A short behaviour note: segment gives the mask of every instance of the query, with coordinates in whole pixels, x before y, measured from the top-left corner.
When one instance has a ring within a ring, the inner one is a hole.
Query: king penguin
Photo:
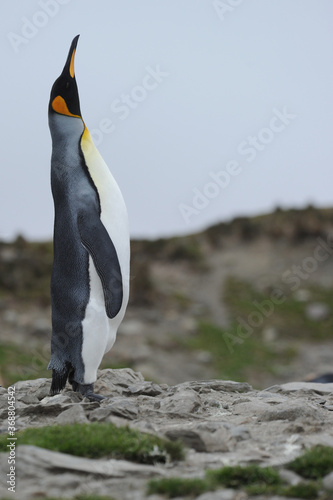
[[[53,247],[54,255],[51,283],[52,328],[51,359],[47,369],[52,369],[51,395],[58,394],[69,380],[74,390],[91,399],[99,400],[104,398],[93,391],[97,375],[97,370],[105,353],[110,350],[115,341],[117,330],[124,316],[129,296],[129,272],[130,248],[127,210],[120,190],[109,169],[96,148],[81,115],[78,90],[74,70],[74,59],[79,35],[73,39],[63,71],[52,87],[48,112],[49,124],[52,140],[51,175],[51,186],[55,210]]]

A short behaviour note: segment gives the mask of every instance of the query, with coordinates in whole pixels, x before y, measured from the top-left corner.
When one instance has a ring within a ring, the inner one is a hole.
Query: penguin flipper
[[[78,227],[82,244],[87,250],[91,256],[97,272],[102,284],[104,295],[107,316],[112,319],[117,315],[121,307],[123,298],[123,290],[121,269],[115,247],[109,235],[98,214],[95,211],[89,212],[85,210],[78,213]]]

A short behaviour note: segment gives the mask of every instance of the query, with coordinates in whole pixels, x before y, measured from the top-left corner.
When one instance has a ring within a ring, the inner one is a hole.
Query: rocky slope
[[[258,388],[293,380],[304,380],[314,375],[332,371],[333,327],[333,209],[321,210],[310,207],[303,210],[276,211],[272,214],[250,219],[241,218],[214,226],[199,234],[153,241],[132,241],[131,288],[130,303],[114,347],[105,357],[103,367],[130,367],[143,373],[146,378],[162,383],[175,384],[189,380],[219,377],[248,382]],[[51,328],[49,299],[49,284],[52,262],[52,243],[30,243],[19,237],[14,243],[0,243],[0,379],[7,385],[17,379],[49,376],[45,369],[49,360]],[[258,304],[269,301],[276,290],[285,295],[285,302],[274,308],[242,343],[234,346],[233,353],[223,339],[225,332],[234,335],[238,320],[249,322],[258,312]],[[209,342],[204,322],[221,329],[219,349],[214,348],[217,338]]]
[[[278,468],[287,483],[296,484],[303,480],[297,475],[284,469],[285,465],[312,445],[321,444],[333,447],[333,384],[293,383],[278,385],[259,391],[247,384],[221,380],[193,381],[171,386],[145,381],[141,374],[128,369],[112,370],[108,369],[99,372],[96,390],[107,398],[100,404],[83,399],[68,388],[60,395],[49,397],[50,379],[40,379],[15,383],[17,429],[55,424],[99,422],[112,422],[119,426],[127,426],[182,442],[186,448],[186,460],[153,466],[112,459],[91,459],[73,456],[28,445],[20,445],[19,433],[16,445],[16,498],[25,499],[53,497],[70,498],[80,494],[103,495],[119,500],[141,500],[147,498],[147,479],[166,477],[198,478],[203,477],[205,470],[219,468],[224,465],[249,464],[271,465]],[[202,500],[245,500],[250,497],[243,491],[220,488],[217,492],[207,493],[198,497]],[[8,451],[0,454],[2,477],[0,488],[0,498],[12,498],[6,487],[6,475],[8,467]],[[7,390],[2,387],[0,399],[2,424],[1,431],[7,431]],[[324,479],[324,483],[332,495],[324,498],[333,498],[333,474]],[[153,495],[150,500],[156,500],[161,497]]]

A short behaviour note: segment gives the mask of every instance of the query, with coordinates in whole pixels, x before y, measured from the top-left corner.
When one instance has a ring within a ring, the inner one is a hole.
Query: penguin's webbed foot
[[[99,402],[105,399],[105,396],[100,395],[98,394],[92,393],[88,393],[84,395],[91,401],[95,401]]]
[[[105,397],[94,393],[94,384],[80,384],[73,380],[71,383],[72,387],[75,392],[79,392],[83,395],[82,396],[86,397],[91,401],[97,401],[99,402],[106,398]]]

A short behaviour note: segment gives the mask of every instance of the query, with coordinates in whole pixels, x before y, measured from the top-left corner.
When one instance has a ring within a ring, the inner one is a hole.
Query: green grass
[[[165,462],[169,459],[174,460],[180,460],[184,458],[183,448],[179,442],[174,442],[124,427],[117,427],[111,423],[91,423],[89,424],[74,424],[49,426],[41,428],[29,428],[16,433],[17,444],[26,444],[83,457],[92,458],[106,457],[120,459],[124,459],[140,463],[151,464],[158,462]],[[0,437],[0,451],[7,451],[7,435]]]
[[[310,479],[318,479],[323,477],[333,471],[333,447],[318,445],[308,450],[304,454],[288,464],[288,468],[305,478]]]
[[[223,487],[238,490],[243,489],[250,495],[278,495],[293,498],[299,498],[311,500],[316,500],[321,492],[325,495],[319,498],[328,498],[322,488],[320,481],[314,482],[303,482],[297,485],[292,486],[284,484],[277,470],[271,467],[262,468],[257,465],[250,465],[248,466],[227,466],[220,469],[206,471],[205,478],[201,479],[173,478],[152,480],[148,483],[147,490],[147,494],[161,494],[171,498],[184,496],[195,497],[207,491],[213,491]],[[324,473],[323,467],[320,474]],[[305,458],[309,456],[306,452]]]
[[[12,343],[0,343],[0,372],[3,383],[4,386],[8,386],[20,380],[29,380],[39,378],[50,378],[51,372],[46,369],[50,356],[46,357],[45,353],[38,349],[33,350],[24,348],[26,346]]]
[[[93,495],[79,495],[66,500],[114,500],[114,497],[97,495],[91,494]],[[64,500],[64,498],[62,497],[42,497],[44,498],[38,497],[39,500]],[[5,500],[10,500],[8,499],[2,499]]]
[[[223,485],[230,488],[238,488],[247,485],[253,484],[276,485],[281,484],[281,480],[277,471],[270,467],[263,468],[256,465],[250,465],[245,467],[239,466],[227,466],[220,469],[207,471],[207,477],[212,484],[217,485]]]
[[[301,484],[290,486],[275,485],[259,484],[255,484],[245,487],[246,492],[250,495],[268,495],[266,494],[276,495],[293,498],[298,498],[311,500],[315,500],[318,496],[320,488],[316,483],[301,483]]]
[[[147,495],[158,494],[166,495],[171,498],[186,496],[195,497],[209,490],[210,489],[208,483],[204,479],[170,478],[164,478],[166,479],[152,480],[148,484]]]
[[[254,304],[266,304],[268,314],[261,313],[263,320],[261,325],[254,329],[259,332],[266,327],[272,327],[276,328],[281,336],[285,338],[316,340],[324,340],[330,338],[333,327],[333,314],[329,315],[326,320],[318,321],[314,321],[307,317],[306,312],[306,306],[307,302],[303,302],[296,300],[290,290],[284,286],[281,281],[282,298],[281,303],[275,305],[271,298],[272,290],[266,294],[258,291],[251,284],[233,277],[229,277],[224,284],[224,290],[221,298],[225,303],[234,319],[241,317],[247,324],[249,317],[253,311],[258,311],[258,307]],[[301,287],[305,287],[310,293],[311,298],[309,302],[318,302],[326,304],[333,312],[333,289],[329,289],[305,283]]]
[[[280,486],[282,483],[277,471],[271,468],[261,468],[256,465],[252,465],[245,467],[238,466],[232,467],[225,467],[215,470],[208,470],[204,479],[192,479],[172,478],[156,480],[151,480],[148,484],[147,494],[163,494],[170,498],[185,496],[195,497],[206,491],[213,491],[221,486],[238,489],[248,485],[264,487],[269,486]],[[269,491],[278,491],[278,488],[266,490]]]
[[[311,483],[307,482],[309,483],[294,485],[283,488],[281,494],[288,497],[293,497],[311,500],[315,499],[318,495],[320,490],[320,486],[315,483]]]
[[[242,338],[239,334],[238,327],[236,324],[225,330],[209,322],[201,321],[198,326],[198,331],[196,335],[190,338],[187,342],[188,346],[194,349],[208,351],[212,354],[213,360],[213,364],[217,377],[224,379],[229,379],[238,381],[249,380],[258,373],[258,367],[260,367],[261,372],[274,374],[278,369],[279,365],[285,365],[293,359],[295,352],[291,349],[284,349],[278,352],[273,348],[263,342],[260,335],[256,332],[246,338]]]

